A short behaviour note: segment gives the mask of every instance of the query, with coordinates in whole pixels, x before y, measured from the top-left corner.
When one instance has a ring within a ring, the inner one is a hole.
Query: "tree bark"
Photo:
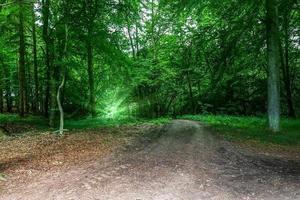
[[[24,25],[24,12],[23,14],[24,9],[23,4],[24,4],[23,0],[19,0],[19,115],[22,117],[24,117],[25,113],[25,106],[26,102],[25,98],[25,89],[26,91],[25,84],[25,44]]]
[[[61,83],[59,87],[58,86],[57,97],[57,102],[60,114],[60,121],[59,134],[62,135],[63,135],[64,129],[64,113],[61,101],[61,91],[64,86],[65,82],[65,74],[63,74],[63,78]]]
[[[284,32],[284,62],[282,63],[283,65],[284,79],[284,83],[286,91],[286,98],[288,109],[288,116],[294,118],[296,117],[293,100],[292,89],[291,78],[290,74],[289,57],[289,26],[288,11],[286,10],[284,14],[284,26],[283,24]]]
[[[9,77],[9,73],[7,67],[3,61],[2,62],[2,66],[3,66],[2,70],[3,74],[3,84],[5,85],[3,85],[5,93],[6,107],[6,111],[10,113],[12,112],[12,106],[11,89],[11,85]]]
[[[3,99],[4,91],[4,86],[3,75],[2,66],[0,69],[0,113],[3,113],[4,111],[4,97]]]
[[[49,7],[50,5],[49,0],[42,0],[42,11],[43,29],[43,38],[45,45],[45,53],[44,51],[46,70],[46,85],[45,92],[44,109],[44,113],[45,117],[49,117],[49,109],[50,83],[50,62],[49,43],[49,39],[48,32],[49,26],[48,28],[49,20]]]
[[[54,55],[54,40],[51,39],[49,31],[49,27],[50,5],[50,0],[43,0],[42,4],[43,8],[42,7],[43,21],[43,37],[45,44],[46,68],[47,86],[46,90],[45,107],[45,113],[48,117],[48,112],[49,114],[49,125],[50,127],[54,127],[55,118],[56,110],[56,87],[55,72],[53,63]],[[48,105],[49,107],[50,110],[48,110]]]
[[[50,104],[49,121],[49,126],[53,128],[55,124],[55,119],[57,106],[56,97],[56,84],[55,73],[53,61],[54,57],[53,59],[54,52],[53,51],[53,46],[51,46],[51,56],[50,73],[50,86],[49,84],[50,90]]]
[[[34,8],[33,6],[32,19],[32,33],[33,47],[32,51],[33,53],[33,57],[34,75],[34,89],[33,108],[33,112],[39,112],[39,86],[38,73],[38,69],[37,52],[37,47],[36,30],[35,20],[36,21],[35,15]]]
[[[280,78],[279,74],[280,62],[280,43],[278,23],[278,7],[277,0],[266,0],[266,18],[267,40],[267,50],[268,72],[268,121],[270,130],[274,132],[279,132],[280,128]]]
[[[64,113],[62,103],[62,98],[63,100],[62,93],[61,95],[63,89],[65,85],[66,70],[66,66],[62,65],[61,67],[62,79],[61,83],[58,88],[57,95],[57,102],[60,114],[60,126],[58,131],[60,135],[63,135],[64,129]],[[65,38],[63,39],[62,46],[61,45],[62,50],[60,54],[60,58],[63,63],[63,61],[67,53],[67,48],[68,32],[68,28],[66,24],[65,25]]]
[[[93,61],[93,48],[91,39],[92,35],[92,29],[89,24],[88,31],[88,37],[86,42],[87,54],[87,61],[88,67],[87,72],[88,70],[89,89],[90,94],[89,97],[89,111],[92,115],[94,117],[96,116],[95,103],[94,83],[94,78]]]

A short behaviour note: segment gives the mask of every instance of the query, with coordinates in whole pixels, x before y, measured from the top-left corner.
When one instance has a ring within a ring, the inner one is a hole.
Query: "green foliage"
[[[19,93],[18,59],[19,41],[19,4],[23,2],[26,50],[25,54],[26,62],[26,112],[48,117],[50,107],[49,96],[53,97],[64,74],[67,82],[63,88],[61,100],[67,121],[66,126],[77,127],[72,120],[76,118],[87,118],[78,122],[78,127],[84,127],[84,121],[89,128],[94,122],[99,125],[117,121],[140,118],[155,118],[195,113],[229,115],[247,115],[260,116],[266,113],[267,91],[265,1],[207,0],[161,0],[157,1],[127,0],[114,1],[110,0],[91,0],[87,2],[82,0],[49,1],[49,12],[45,12],[47,7],[45,1],[1,1],[6,5],[0,7],[0,101],[3,112],[17,112]],[[282,69],[281,93],[282,115],[290,115],[289,102],[299,114],[300,110],[299,41],[300,14],[298,2],[290,0],[279,0],[280,31],[282,40],[282,56],[286,58],[288,64],[286,69]],[[34,70],[33,41],[33,24],[36,28],[37,71]],[[89,120],[91,99],[95,99],[97,118]],[[254,123],[258,123],[260,127],[265,127],[265,121],[250,119]],[[242,126],[237,118],[234,126]],[[36,75],[38,84],[33,80]],[[39,109],[33,109],[35,103]],[[51,42],[47,47],[47,39]],[[47,57],[47,49],[51,53]]]
[[[146,119],[124,118],[116,118],[112,119],[106,118],[96,118],[88,117],[90,118],[86,118],[75,120],[70,119],[66,121],[66,128],[69,129],[77,129],[96,128],[108,126],[114,126],[129,125],[142,124],[146,123],[159,125],[168,123],[171,120],[168,118],[164,118],[150,119],[152,120]]]
[[[111,126],[115,127],[116,126],[127,125],[144,124],[148,123],[149,124],[154,124],[158,125],[163,124],[170,122],[171,118],[164,118],[150,119],[145,119],[129,118],[123,117],[117,118],[119,117],[113,118],[99,117],[95,118],[91,117],[86,117],[88,118],[71,119],[67,119],[65,123],[65,128],[68,129],[89,129],[103,127]],[[47,126],[47,120],[48,119],[35,116],[28,116],[24,118],[19,117],[18,115],[12,114],[0,114],[0,125],[3,124],[10,124],[11,126],[18,125],[31,125],[40,130],[44,130]]]
[[[47,123],[46,118],[39,116],[32,116],[32,115],[22,118],[15,114],[0,114],[0,125],[6,124],[8,123],[14,125],[12,124],[17,124],[30,125],[34,126],[38,128],[43,128],[41,129],[47,128]]]
[[[244,141],[251,140],[259,141],[266,144],[271,143],[285,145],[300,145],[300,120],[290,119],[283,119],[281,123],[282,128],[279,133],[273,133],[266,128],[267,122],[265,118],[255,117],[247,117],[231,116],[209,115],[186,115],[181,118],[188,119],[198,121],[205,123],[211,126],[216,129],[216,133],[222,136],[227,139],[232,140],[240,140]]]

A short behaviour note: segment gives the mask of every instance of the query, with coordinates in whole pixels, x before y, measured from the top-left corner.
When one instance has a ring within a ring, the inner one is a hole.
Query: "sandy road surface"
[[[13,189],[7,188],[7,192],[0,196],[1,200],[133,200],[191,200],[214,199],[275,199],[282,200],[289,199],[293,200],[300,199],[300,163],[295,161],[288,161],[246,153],[234,147],[229,143],[216,138],[212,135],[208,129],[195,122],[182,120],[176,120],[156,131],[158,137],[150,142],[141,140],[124,150],[104,159],[100,159],[80,166],[75,166],[70,169],[59,170],[55,172],[47,173],[39,177],[35,177],[29,182]]]

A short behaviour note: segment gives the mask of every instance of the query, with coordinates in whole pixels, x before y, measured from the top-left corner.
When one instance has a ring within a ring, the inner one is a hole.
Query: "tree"
[[[20,0],[18,1],[19,5],[19,113],[21,117],[24,117],[26,108],[26,99],[25,92],[26,88],[25,69],[25,42],[24,23],[24,4],[23,0]]]
[[[98,8],[98,4],[97,1],[91,0],[85,0],[85,3],[86,21],[85,21],[87,33],[86,36],[86,42],[87,62],[88,79],[89,85],[89,110],[93,117],[95,117],[96,113],[95,102],[95,86],[94,76],[93,51],[93,43],[92,41],[94,29],[94,24],[95,18],[97,15]]]
[[[3,72],[1,67],[0,69],[0,113],[3,113],[4,111],[4,97],[3,99],[4,91],[4,85],[3,76],[2,78]]]
[[[283,49],[281,46],[281,60],[283,76],[283,80],[285,91],[285,96],[287,104],[288,112],[288,116],[292,118],[295,118],[296,116],[293,99],[293,93],[291,76],[290,61],[289,56],[290,58],[289,50],[290,52],[290,26],[291,14],[293,6],[296,2],[296,1],[291,0],[293,1],[286,1],[282,3],[283,5],[283,23],[282,28],[283,34]]]
[[[45,43],[45,52],[46,74],[46,78],[47,82],[45,99],[45,103],[44,107],[45,111],[45,115],[48,116],[48,106],[50,111],[49,114],[49,125],[50,127],[54,127],[55,118],[56,110],[56,82],[55,78],[54,59],[54,41],[53,37],[50,32],[50,0],[43,0],[42,5],[43,28],[43,39]]]
[[[266,19],[267,41],[267,48],[268,70],[268,118],[269,128],[274,132],[278,132],[280,129],[280,78],[279,74],[280,64],[280,43],[278,23],[278,4],[277,0],[266,0]]]
[[[32,49],[33,59],[34,77],[34,90],[33,107],[33,112],[38,112],[39,110],[39,86],[38,69],[37,51],[37,44],[36,27],[36,19],[34,5],[33,3],[32,16]]]

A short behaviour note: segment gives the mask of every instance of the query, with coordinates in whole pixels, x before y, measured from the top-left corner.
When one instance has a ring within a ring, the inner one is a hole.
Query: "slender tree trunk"
[[[130,44],[132,51],[132,56],[135,60],[136,55],[135,48],[132,35],[131,34],[131,28],[130,24],[129,13],[127,13],[127,19],[126,17],[127,23],[127,27],[128,35],[130,43]]]
[[[3,102],[4,104],[3,97],[3,90],[1,85],[0,87],[0,113],[3,113],[4,111],[4,105]]]
[[[131,33],[131,31],[129,23],[130,23],[128,18],[127,21],[127,29],[129,38],[132,51],[132,56],[135,60],[136,56],[136,55],[133,39]]]
[[[280,78],[279,74],[280,62],[280,43],[278,23],[278,7],[277,0],[266,0],[266,9],[267,13],[266,17],[267,41],[267,46],[268,68],[268,121],[270,130],[277,133],[280,129]]]
[[[137,23],[139,22],[136,22],[135,27],[135,44],[136,48],[135,46],[136,50],[136,57],[140,56],[139,55],[139,29]]]
[[[292,92],[292,88],[290,72],[289,59],[289,26],[288,11],[285,11],[284,18],[284,27],[283,25],[284,31],[284,59],[283,66],[282,66],[284,69],[284,81],[286,92],[286,98],[288,109],[288,113],[289,117],[295,118],[296,117],[293,100]]]
[[[55,119],[57,106],[56,95],[56,82],[55,73],[54,56],[54,40],[51,40],[50,52],[50,83],[49,87],[50,91],[50,104],[49,121],[49,126],[53,128],[55,124]]]
[[[36,21],[35,15],[34,8],[33,6],[32,19],[32,33],[33,47],[32,51],[33,53],[33,57],[34,75],[34,90],[33,107],[33,112],[39,112],[39,86],[38,73],[38,69],[37,52],[37,47],[36,30],[35,20]]]
[[[43,18],[43,37],[45,44],[46,48],[45,46],[46,66],[46,70],[47,84],[46,88],[45,107],[45,112],[46,116],[49,116],[49,125],[50,127],[54,127],[55,118],[56,110],[56,86],[55,73],[53,61],[54,57],[54,40],[52,40],[49,34],[49,27],[50,5],[50,0],[43,0],[42,4],[43,6],[42,10]],[[47,109],[50,108],[50,111]]]
[[[24,117],[25,113],[25,89],[26,91],[25,84],[25,45],[24,26],[24,17],[23,10],[24,12],[23,4],[24,4],[23,0],[19,0],[19,115],[22,117]]]
[[[11,90],[11,86],[9,73],[7,67],[4,63],[5,62],[2,62],[3,70],[3,81],[5,93],[6,107],[6,111],[10,113],[12,112],[12,105]]]
[[[29,102],[30,102],[31,94],[32,96],[31,88],[32,84],[31,83],[31,72],[30,65],[25,65],[25,81],[26,79],[25,86],[25,104],[24,102],[25,108],[25,113],[29,113],[31,108],[29,107],[31,106]]]
[[[4,86],[3,75],[2,66],[0,69],[0,113],[3,113],[4,111],[4,97],[3,99],[4,91]]]
[[[195,112],[195,108],[194,97],[192,86],[192,84],[190,78],[190,74],[191,73],[187,72],[187,79],[189,92],[190,102],[191,107],[191,111],[194,115]]]
[[[49,0],[42,0],[42,11],[43,29],[43,38],[45,45],[45,53],[44,51],[45,56],[46,74],[46,85],[45,92],[44,109],[44,113],[45,117],[49,117],[49,108],[50,90],[50,57],[49,38],[48,33],[49,25],[48,27],[49,21],[49,7],[50,5]]]
[[[89,110],[93,117],[95,117],[96,116],[95,103],[94,83],[94,78],[93,61],[93,48],[91,40],[91,36],[92,30],[90,26],[88,29],[88,35],[86,47],[87,49],[87,61],[88,67],[87,72],[88,70],[89,89],[90,93],[89,100]]]
[[[44,115],[45,117],[49,117],[49,107],[50,91],[50,71],[49,54],[49,50],[46,49],[49,47],[46,47],[45,60],[46,58],[46,84],[45,93],[44,106],[43,104],[44,108]]]
[[[3,76],[2,77],[3,89],[5,93],[5,97],[3,97],[3,102],[4,100],[5,98],[6,104],[6,111],[10,113],[11,111],[12,113],[12,106],[11,91],[9,75],[7,67],[3,61],[3,60],[1,61],[2,67]],[[4,105],[4,102],[3,103]]]
[[[57,97],[57,102],[60,114],[60,121],[59,134],[62,135],[64,131],[64,113],[62,104],[62,100],[63,98],[61,94],[63,89],[65,85],[66,69],[66,67],[64,66],[62,66],[63,69],[61,70],[63,75],[62,81],[59,87],[58,86]],[[67,49],[68,33],[68,28],[66,24],[65,25],[65,38],[64,38],[62,47],[63,49],[60,56],[62,62],[65,57],[67,53]]]
[[[62,135],[64,130],[64,113],[61,101],[61,91],[64,86],[65,82],[65,74],[63,74],[63,78],[61,83],[59,87],[58,86],[57,97],[57,102],[60,114],[60,121],[59,134]]]

